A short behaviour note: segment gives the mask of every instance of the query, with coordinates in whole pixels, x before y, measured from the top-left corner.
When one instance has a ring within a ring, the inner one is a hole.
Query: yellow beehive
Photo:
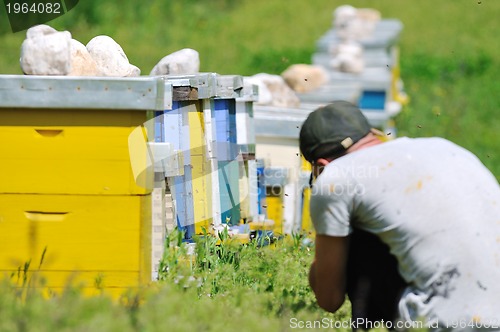
[[[267,214],[267,218],[274,221],[274,226],[273,231],[276,235],[280,234],[284,234],[283,227],[283,194],[281,189],[280,192],[276,192],[277,190],[272,187],[267,187],[266,204],[267,205],[266,210]],[[283,188],[278,188],[279,189]]]
[[[313,227],[310,215],[310,208],[311,188],[305,188],[302,193],[303,196],[302,201],[302,207],[301,230],[310,234],[314,233],[314,227]],[[311,172],[312,170],[311,164],[303,157],[301,157],[301,170],[307,172]]]
[[[0,276],[18,278],[17,271],[30,262],[28,275],[36,274],[38,282],[31,287],[42,286],[56,292],[71,284],[83,288],[88,295],[102,291],[117,296],[128,288],[137,288],[151,281],[151,190],[153,182],[153,170],[145,171],[144,183],[137,184],[131,167],[128,136],[151,117],[148,110],[157,108],[157,79],[107,79],[58,77],[54,78],[0,75]],[[146,155],[137,164],[143,162],[146,169]]]
[[[250,230],[255,231],[272,231],[274,228],[275,224],[274,220],[270,219],[267,219],[263,221],[254,221],[250,223]]]
[[[107,196],[87,195],[28,195],[4,194],[0,197],[0,269],[10,274],[31,260],[30,271],[36,271],[47,280],[47,286],[53,290],[62,290],[70,280],[85,288],[91,293],[96,286],[107,288],[115,295],[130,287],[136,287],[149,282],[151,274],[151,236],[150,195]]]
[[[134,128],[147,120],[145,112],[136,111],[96,110],[15,109],[0,109],[1,128],[0,133],[0,158],[1,162],[0,183],[0,193],[76,194],[99,195],[138,195],[147,193],[147,189],[136,185],[131,169],[128,142],[128,136]]]
[[[206,153],[207,149],[206,146],[203,111],[198,102],[190,105],[188,112],[191,162],[192,170],[193,201],[195,228],[195,234],[203,234],[203,228],[208,230],[210,226],[212,213],[211,190],[210,164]]]

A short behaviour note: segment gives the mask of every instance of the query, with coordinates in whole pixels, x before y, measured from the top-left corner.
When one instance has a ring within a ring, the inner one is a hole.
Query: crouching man
[[[459,330],[500,329],[500,188],[496,179],[472,153],[444,139],[438,138],[399,138],[384,143],[357,107],[345,101],[336,101],[311,113],[303,124],[300,134],[300,148],[303,155],[313,166],[314,181],[310,205],[310,212],[316,233],[315,259],[311,267],[309,280],[319,305],[327,311],[334,312],[340,308],[347,293],[352,303],[353,319],[380,320],[396,322],[409,322],[422,321],[433,330]]]

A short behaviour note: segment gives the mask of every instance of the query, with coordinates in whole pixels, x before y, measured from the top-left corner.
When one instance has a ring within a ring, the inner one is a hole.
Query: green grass
[[[277,242],[269,246],[259,248],[255,243],[247,245],[232,243],[224,237],[221,245],[216,245],[217,239],[210,236],[198,238],[196,254],[191,262],[186,245],[177,241],[177,232],[172,232],[169,237],[160,275],[160,281],[144,289],[126,293],[117,301],[113,301],[104,294],[96,297],[83,297],[78,287],[69,285],[63,293],[45,299],[36,288],[37,283],[29,280],[24,282],[24,268],[21,272],[19,287],[15,286],[16,277],[0,285],[0,331],[238,331],[287,331],[290,327],[290,320],[294,318],[298,321],[317,321],[323,319],[338,321],[349,320],[349,301],[335,314],[324,313],[318,307],[308,286],[307,274],[313,255],[310,247],[303,245],[298,237]]]

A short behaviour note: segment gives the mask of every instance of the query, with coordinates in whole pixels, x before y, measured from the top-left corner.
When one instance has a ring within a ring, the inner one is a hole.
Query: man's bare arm
[[[334,237],[323,235],[316,235],[316,250],[315,259],[311,266],[309,277],[309,283],[315,294],[319,305],[324,309],[330,312],[334,312],[340,308],[344,301],[345,297],[345,282],[346,266],[348,250],[348,237]]]

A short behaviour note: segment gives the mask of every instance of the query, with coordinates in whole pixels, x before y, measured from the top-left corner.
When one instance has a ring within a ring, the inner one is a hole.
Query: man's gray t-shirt
[[[401,318],[415,321],[418,317],[441,322],[441,326],[467,330],[473,327],[500,325],[500,188],[496,179],[472,153],[446,140],[438,138],[399,138],[392,141],[353,152],[335,160],[326,167],[312,188],[311,215],[317,233],[332,236],[347,236],[352,230],[352,225],[378,235],[390,248],[393,255],[397,258],[401,275],[410,285],[401,298],[399,308]]]

